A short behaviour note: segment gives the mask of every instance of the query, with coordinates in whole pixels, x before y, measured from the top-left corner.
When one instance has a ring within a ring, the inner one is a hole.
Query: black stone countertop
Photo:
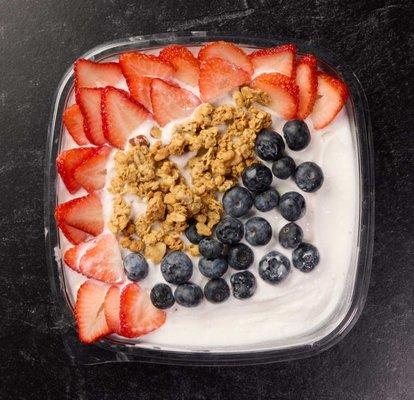
[[[414,10],[409,1],[286,1],[256,0],[162,1],[2,0],[0,4],[0,248],[1,269],[0,276],[0,399],[280,399],[409,400],[414,394],[413,275],[414,264],[413,159],[413,76]],[[205,368],[139,364],[114,364],[87,366],[70,366],[59,333],[52,319],[51,296],[45,264],[42,199],[44,146],[53,93],[63,73],[78,56],[95,45],[117,38],[177,30],[212,30],[243,34],[250,33],[310,40],[335,52],[355,71],[365,89],[370,107],[375,147],[376,201],[375,246],[371,282],[366,306],[360,319],[349,335],[335,347],[313,358],[270,365],[230,368]]]

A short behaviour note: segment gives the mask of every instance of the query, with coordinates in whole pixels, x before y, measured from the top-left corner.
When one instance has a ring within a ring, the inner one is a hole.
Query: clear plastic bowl
[[[61,148],[63,131],[62,114],[73,91],[74,76],[72,65],[67,71],[60,82],[54,96],[47,138],[44,196],[44,214],[46,251],[51,287],[57,303],[56,311],[56,326],[61,330],[64,343],[69,355],[74,362],[95,363],[117,361],[141,361],[170,364],[201,365],[242,365],[266,363],[308,357],[324,351],[340,341],[353,327],[362,311],[367,293],[372,259],[373,237],[374,184],[373,167],[373,148],[368,108],[363,90],[356,76],[334,55],[313,45],[292,40],[276,40],[267,38],[245,37],[204,32],[182,32],[132,37],[107,43],[94,48],[79,57],[98,61],[102,61],[131,50],[155,50],[170,44],[179,44],[197,46],[211,41],[227,40],[253,49],[257,48],[270,47],[289,42],[297,45],[299,53],[313,53],[318,59],[319,65],[329,73],[340,77],[347,83],[350,93],[347,108],[357,155],[357,169],[359,173],[359,202],[357,243],[352,259],[354,266],[354,285],[344,316],[332,330],[322,338],[304,345],[287,346],[257,351],[227,352],[209,352],[169,351],[161,349],[142,347],[108,338],[102,340],[94,345],[84,346],[78,341],[74,325],[72,308],[67,293],[62,261],[55,257],[55,248],[59,246],[59,236],[53,215],[57,200],[56,186],[57,178],[55,160]]]

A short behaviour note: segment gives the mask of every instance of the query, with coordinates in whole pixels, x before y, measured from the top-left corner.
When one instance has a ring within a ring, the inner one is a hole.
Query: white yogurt
[[[136,340],[137,345],[143,347],[185,351],[253,351],[311,344],[325,336],[338,325],[349,308],[354,282],[356,266],[354,260],[357,236],[358,209],[358,164],[355,143],[347,112],[344,108],[333,122],[323,130],[313,131],[311,121],[306,121],[311,131],[312,140],[307,148],[299,152],[286,151],[298,163],[305,161],[314,161],[322,168],[325,180],[321,189],[315,193],[304,193],[307,209],[305,216],[297,222],[304,231],[304,240],[313,244],[320,250],[321,262],[311,273],[303,273],[293,267],[287,279],[277,285],[266,284],[257,274],[258,261],[269,251],[278,250],[291,259],[291,252],[282,248],[277,239],[280,228],[287,223],[277,211],[262,213],[253,211],[248,217],[254,214],[261,215],[269,221],[273,228],[273,238],[266,246],[254,247],[255,263],[249,270],[257,277],[257,290],[251,299],[238,300],[233,297],[221,304],[212,304],[205,300],[198,307],[189,309],[176,305],[167,312],[167,319],[164,325],[156,331]],[[64,273],[70,298],[73,304],[79,287],[86,278],[65,266]],[[112,197],[106,190],[113,175],[113,150],[108,162],[108,174],[102,196],[105,222],[110,218]],[[139,284],[149,291],[155,283],[164,282],[159,265],[150,264],[149,276]],[[300,191],[291,179],[285,181],[273,178],[273,186],[282,194],[291,190]],[[80,191],[74,196],[70,195],[59,178],[58,185],[59,203],[87,193]],[[132,205],[135,216],[145,211],[145,204],[135,196],[129,194],[126,198]],[[192,154],[173,158],[189,183],[191,177],[184,167]],[[192,257],[194,264],[193,282],[203,286],[208,280],[199,273],[197,266],[198,258]],[[272,112],[273,128],[281,134],[284,121]],[[163,128],[162,140],[165,144],[169,142],[174,122]],[[69,135],[65,132],[62,151],[76,146]],[[146,134],[152,143],[149,131],[151,123],[137,129],[134,134]],[[60,234],[62,247],[57,254],[62,254],[71,244]],[[229,282],[233,270],[229,269],[224,278]],[[229,102],[230,95],[219,102]]]

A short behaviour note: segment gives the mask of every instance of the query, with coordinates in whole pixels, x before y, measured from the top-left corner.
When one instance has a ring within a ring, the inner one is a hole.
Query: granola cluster
[[[220,220],[222,212],[222,205],[216,198],[217,191],[223,192],[236,184],[244,168],[254,162],[254,145],[256,136],[259,131],[271,125],[271,115],[255,107],[253,103],[269,104],[269,98],[264,92],[247,87],[243,87],[233,95],[235,106],[227,105],[215,106],[205,103],[197,109],[193,120],[176,126],[169,144],[163,145],[161,141],[157,141],[150,147],[142,140],[131,141],[131,147],[126,151],[118,151],[115,157],[115,176],[108,191],[114,195],[112,216],[109,225],[110,230],[120,236],[120,245],[133,251],[143,251],[145,256],[155,262],[160,262],[168,249],[175,250],[186,249],[191,255],[198,255],[198,246],[192,245],[185,248],[182,236],[190,220],[194,220],[199,235],[210,236],[214,227]],[[175,164],[170,160],[169,156],[180,156],[189,152],[193,153],[186,166],[190,172],[191,182],[187,182]],[[124,194],[133,194],[146,202],[146,212],[135,216],[130,205],[124,198]],[[151,135],[156,138],[160,137],[160,129],[152,128]]]

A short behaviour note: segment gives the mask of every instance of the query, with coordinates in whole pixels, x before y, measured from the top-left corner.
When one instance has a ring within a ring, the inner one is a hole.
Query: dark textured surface
[[[413,160],[413,9],[409,1],[290,1],[216,0],[191,2],[179,1],[124,1],[2,0],[0,4],[0,249],[1,260],[0,299],[1,322],[0,327],[0,399],[7,399],[269,399],[390,399],[412,399],[414,391],[413,278],[413,203],[414,189],[412,172]],[[356,326],[342,342],[323,354],[306,360],[264,366],[236,368],[204,368],[133,364],[121,364],[71,367],[51,315],[52,307],[44,256],[42,218],[43,152],[52,95],[64,71],[77,56],[93,46],[116,38],[167,31],[196,29],[225,31],[243,34],[251,32],[313,41],[333,50],[356,72],[364,87],[370,105],[375,146],[376,202],[375,248],[371,283],[366,307]]]

